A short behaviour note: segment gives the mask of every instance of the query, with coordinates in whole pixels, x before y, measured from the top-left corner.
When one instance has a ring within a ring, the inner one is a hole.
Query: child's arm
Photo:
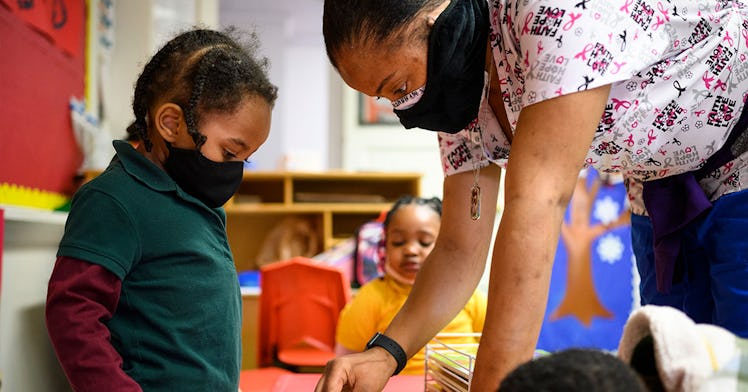
[[[339,343],[336,343],[335,348],[335,352],[336,356],[340,356],[358,352],[358,351],[351,350]]]
[[[46,309],[46,323],[48,332],[58,358],[69,381],[75,391],[141,391],[140,386],[122,370],[122,359],[110,342],[110,333],[104,322],[112,317],[119,301],[121,282],[114,274],[102,267],[88,262],[66,257],[59,257],[49,282]]]

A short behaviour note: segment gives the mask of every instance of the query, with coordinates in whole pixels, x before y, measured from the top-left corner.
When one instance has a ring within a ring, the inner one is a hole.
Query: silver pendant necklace
[[[480,169],[474,167],[473,171],[474,173],[474,182],[471,191],[470,215],[472,220],[476,220],[480,219],[481,213],[481,190],[478,184],[478,180],[479,174]]]
[[[474,179],[470,194],[470,216],[472,220],[479,220],[481,216],[481,189],[479,185],[480,165],[480,158],[477,158],[477,164],[474,156],[472,160]],[[484,104],[482,110],[483,118],[482,125],[480,120],[477,125],[473,130],[472,138],[474,143],[478,144],[480,148],[480,154],[483,154],[482,130],[485,126],[487,122],[487,117],[486,108],[490,105],[489,98],[491,87],[491,73],[489,69],[488,76],[488,84],[485,90]]]

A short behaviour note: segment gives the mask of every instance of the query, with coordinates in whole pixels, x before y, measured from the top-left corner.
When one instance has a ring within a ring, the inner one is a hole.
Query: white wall
[[[0,205],[0,209],[4,209],[5,221],[2,258],[2,281],[0,285],[0,374],[2,378],[2,391],[18,391],[53,392],[69,391],[70,387],[55,356],[46,329],[44,319],[47,285],[56,256],[57,247],[62,234],[66,214],[31,210]]]
[[[91,57],[99,58],[102,65],[97,74],[101,88],[94,90],[97,95],[95,100],[103,106],[102,128],[114,138],[120,139],[126,137],[126,127],[133,121],[132,104],[135,83],[145,64],[160,46],[177,32],[189,26],[198,25],[214,28],[218,26],[218,0],[133,0],[129,1],[114,1],[113,22],[113,49],[107,53],[100,50]]]
[[[417,172],[422,174],[421,192],[424,197],[442,197],[443,173],[439,153],[437,136],[435,132],[418,129],[407,130],[399,124],[389,125],[360,125],[358,115],[359,93],[347,86],[341,81],[338,88],[342,91],[342,166],[349,170],[359,170],[393,172]]]
[[[329,67],[326,55],[315,45],[293,44],[286,48],[287,61],[282,65],[284,72],[282,80],[286,93],[281,90],[281,100],[276,112],[276,116],[282,116],[284,133],[288,136],[284,140],[281,158],[284,167],[297,170],[325,170],[332,166],[328,158],[328,146],[332,141],[329,136],[328,84],[327,78]]]
[[[258,169],[269,170],[284,168],[299,170],[326,170],[339,164],[330,158],[330,146],[336,143],[330,140],[329,74],[330,68],[324,50],[321,28],[322,2],[318,0],[285,0],[263,1],[222,0],[219,9],[219,21],[221,26],[234,25],[244,30],[257,32],[261,41],[261,52],[270,59],[271,65],[269,74],[271,81],[279,87],[279,97],[274,109],[270,135],[267,141],[255,154],[252,159]]]
[[[152,41],[152,30],[149,22],[152,17],[152,8],[149,2],[140,0],[129,2],[118,1],[114,3],[114,28],[113,41],[114,45],[104,67],[101,71],[101,76],[100,102],[103,108],[102,123],[102,128],[109,132],[113,138],[124,138],[126,134],[126,127],[133,121],[132,102],[135,81],[151,53]]]

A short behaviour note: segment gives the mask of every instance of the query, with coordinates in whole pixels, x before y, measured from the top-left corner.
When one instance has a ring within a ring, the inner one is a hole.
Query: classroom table
[[[319,374],[296,373],[279,376],[271,392],[286,392],[309,391],[313,391],[321,375]],[[383,390],[385,392],[411,392],[424,391],[425,379],[423,375],[398,375],[390,378],[388,383]]]

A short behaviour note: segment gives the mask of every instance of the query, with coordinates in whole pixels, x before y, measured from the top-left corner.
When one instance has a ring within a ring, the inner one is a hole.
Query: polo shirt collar
[[[113,145],[117,156],[126,172],[143,183],[147,186],[159,192],[177,191],[177,186],[174,180],[163,170],[158,167],[132,147],[128,142],[120,140],[114,140]]]
[[[210,208],[196,198],[186,192],[178,186],[171,176],[137,151],[130,143],[120,140],[114,140],[113,145],[116,152],[115,159],[119,159],[123,168],[128,174],[142,182],[146,186],[158,192],[175,192],[178,197],[207,209],[218,215],[222,222],[225,220],[225,213],[222,207]]]

